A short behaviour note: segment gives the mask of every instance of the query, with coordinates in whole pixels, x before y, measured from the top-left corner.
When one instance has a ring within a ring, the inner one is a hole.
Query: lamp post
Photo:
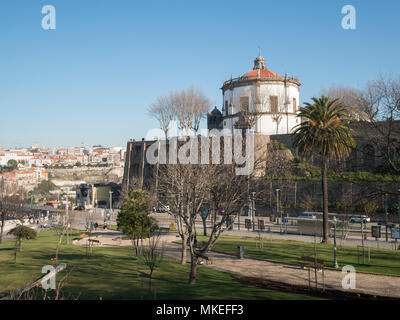
[[[110,211],[112,211],[112,197],[113,191],[109,191],[110,197]]]
[[[69,206],[68,195],[66,195],[66,216],[67,232],[67,244],[69,244]]]
[[[398,197],[398,218],[399,230],[400,228],[400,189],[398,189],[399,194]]]
[[[280,214],[279,205],[279,193],[280,189],[276,189],[277,206],[277,214],[281,215],[280,216],[280,234],[282,234],[282,215]]]
[[[252,212],[253,228],[253,232],[255,229],[255,196],[256,192],[252,192]]]
[[[337,255],[336,237],[336,227],[337,221],[336,216],[333,217],[334,231],[334,268],[338,268]]]
[[[385,214],[385,239],[387,243],[388,241],[388,217],[387,200],[387,195],[385,192],[384,196],[384,200]]]

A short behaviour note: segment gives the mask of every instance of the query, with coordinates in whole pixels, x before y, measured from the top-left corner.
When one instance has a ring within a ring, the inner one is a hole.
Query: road
[[[312,235],[299,234],[295,225],[283,224],[282,227],[278,224],[269,221],[269,217],[257,217],[257,219],[263,219],[265,222],[265,230],[260,233],[266,238],[293,240],[308,242],[314,242],[314,236]],[[397,249],[400,243],[392,239],[389,230],[388,241],[386,241],[384,231],[382,233],[382,237],[377,240],[371,236],[371,227],[377,223],[368,223],[364,231],[364,246],[366,247],[386,249]],[[342,237],[342,229],[337,229],[337,245],[357,246],[361,246],[363,243],[361,235],[361,229],[359,224],[355,223],[350,225],[350,230],[345,237]],[[249,217],[241,217],[239,226],[237,219],[233,226],[233,230],[225,231],[223,235],[258,237],[259,234],[257,230],[247,229],[244,224],[244,220]],[[168,226],[175,220],[172,214],[168,215],[167,213],[157,213],[152,215],[158,220],[160,226]],[[203,223],[201,219],[196,219],[196,228],[198,233],[203,233]],[[211,222],[207,219],[207,231],[211,231]],[[317,236],[317,243],[323,239],[319,236]]]

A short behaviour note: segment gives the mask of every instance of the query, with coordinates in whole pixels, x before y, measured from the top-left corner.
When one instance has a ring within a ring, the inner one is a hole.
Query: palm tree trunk
[[[329,235],[329,220],[328,209],[328,183],[327,178],[328,162],[326,156],[322,156],[322,166],[321,170],[322,176],[322,181],[323,203],[323,238],[322,242],[328,243],[330,242]]]

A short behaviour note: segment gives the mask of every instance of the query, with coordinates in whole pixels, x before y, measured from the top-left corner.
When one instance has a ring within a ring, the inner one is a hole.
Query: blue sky
[[[300,97],[303,102],[318,94],[322,88],[336,84],[359,87],[382,74],[391,76],[399,74],[400,61],[399,57],[400,1],[353,0],[341,1],[332,0],[240,1],[199,1],[69,0],[1,0],[0,8],[0,146],[6,147],[38,145],[57,146],[92,145],[96,144],[124,146],[130,138],[141,139],[148,130],[158,125],[147,113],[147,108],[159,95],[193,86],[203,91],[217,106],[221,106],[221,84],[232,75],[236,77],[252,69],[254,60],[260,46],[268,68],[278,73],[298,76],[302,84]],[[357,30],[344,30],[341,26],[342,17],[341,8],[349,3],[356,8]],[[56,30],[43,30],[41,26],[43,5],[53,5],[56,9]]]

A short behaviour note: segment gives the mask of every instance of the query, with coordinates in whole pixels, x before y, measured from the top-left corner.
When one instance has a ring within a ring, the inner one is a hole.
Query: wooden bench
[[[312,257],[302,256],[300,260],[299,259],[299,264],[301,265],[303,269],[307,266],[308,267],[323,269],[324,265],[325,265],[325,261],[320,259],[316,259]]]
[[[197,250],[196,255],[204,260],[206,260],[206,264],[210,264],[208,263],[212,264],[212,260],[211,257],[208,256],[198,251]]]
[[[88,239],[89,245],[91,242],[92,245],[96,244],[100,245],[102,243],[98,240],[94,239]]]
[[[169,232],[170,230],[170,225],[160,225],[162,226],[158,226],[158,230],[161,232]]]
[[[299,261],[300,266],[304,269],[307,267],[308,271],[308,280],[309,288],[311,288],[311,269],[312,267],[315,271],[315,285],[316,289],[318,287],[317,272],[318,270],[322,270],[323,284],[323,290],[325,290],[325,280],[324,271],[325,261],[320,259],[316,259],[312,257],[302,256]]]

